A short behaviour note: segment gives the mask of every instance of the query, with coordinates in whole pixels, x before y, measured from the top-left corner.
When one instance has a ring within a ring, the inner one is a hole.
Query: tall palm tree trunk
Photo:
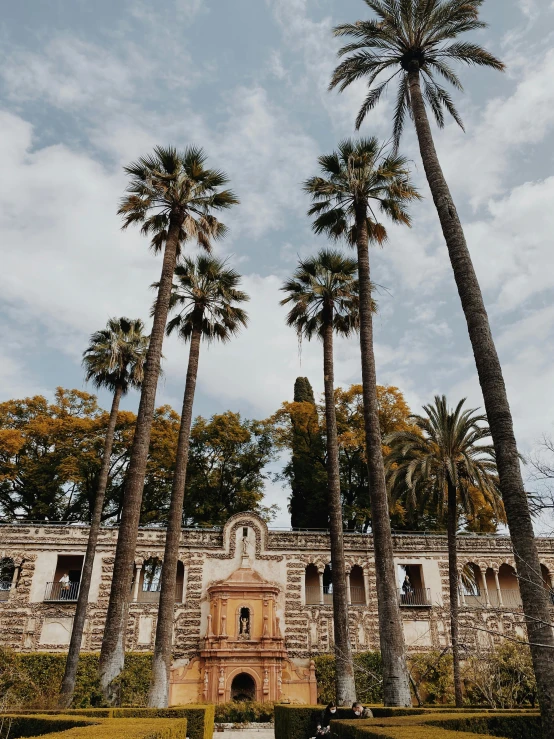
[[[380,643],[383,665],[383,693],[385,706],[411,706],[411,699],[407,669],[403,629],[400,611],[393,552],[390,518],[381,443],[376,386],[376,374],[373,341],[371,290],[367,221],[367,205],[361,202],[356,210],[357,245],[360,303],[360,335],[364,420],[368,466],[369,487],[377,588]]]
[[[167,707],[169,696],[169,682],[171,665],[177,567],[182,527],[182,517],[194,397],[197,378],[201,338],[201,330],[195,328],[192,333],[189,353],[189,357],[178,442],[166,539],[161,581],[161,588],[151,680],[147,706],[154,707]]]
[[[495,450],[501,490],[513,547],[542,715],[545,739],[554,739],[554,673],[552,666],[554,651],[554,636],[546,592],[542,584],[541,571],[527,498],[523,484],[511,413],[501,367],[492,335],[480,288],[459,218],[437,156],[421,91],[418,70],[411,70],[409,74],[410,98],[421,156],[448,250],[461,303],[465,315]]]
[[[149,345],[145,364],[141,395],[124,494],[122,515],[117,542],[109,603],[99,663],[101,689],[106,699],[113,704],[117,698],[112,683],[124,668],[125,646],[129,602],[146,467],[148,455],[163,341],[169,306],[180,229],[183,217],[172,215],[164,252],[164,256]]]
[[[120,402],[124,389],[119,385],[114,392],[104,446],[102,461],[89,532],[86,552],[80,579],[79,593],[73,623],[71,638],[58,703],[61,708],[68,708],[72,702],[75,686],[79,656],[86,617],[93,566],[100,527],[109,472],[112,449]]]
[[[356,693],[351,645],[349,631],[349,616],[344,549],[343,521],[339,469],[339,456],[334,391],[333,328],[331,315],[330,321],[324,328],[323,346],[324,362],[324,384],[327,439],[328,504],[330,517],[330,536],[333,594],[334,644],[336,671],[335,676],[337,705],[342,706],[351,705],[356,699]]]
[[[447,527],[449,575],[450,619],[451,643],[453,658],[454,685],[455,695],[455,704],[459,709],[463,704],[462,682],[460,671],[459,628],[459,604],[457,558],[457,492],[456,487],[449,479],[448,484],[447,517]]]

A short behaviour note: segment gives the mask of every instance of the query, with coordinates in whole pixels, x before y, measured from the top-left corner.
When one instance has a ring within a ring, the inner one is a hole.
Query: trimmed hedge
[[[334,721],[331,725],[331,736],[335,739],[454,739],[458,738],[484,739],[489,736],[504,737],[511,739],[542,739],[542,735],[539,716],[530,714],[522,715],[518,712],[506,711],[503,715],[481,714],[477,713],[466,716],[446,713],[439,718],[436,711],[432,716],[400,716],[389,719],[355,720]]]
[[[6,728],[6,735],[11,739],[18,739],[22,737],[30,737],[34,739],[45,735],[50,739],[105,739],[109,737],[113,739],[187,739],[187,718],[173,719],[128,719],[120,720],[112,719],[80,720],[66,716],[62,717],[42,716],[12,716],[8,714],[3,717]]]
[[[10,708],[56,708],[59,691],[65,668],[66,654],[38,652],[29,654],[0,650],[0,696],[5,698]],[[125,668],[117,680],[122,705],[136,707],[145,705],[150,682],[152,655],[143,653],[126,653],[125,658]],[[98,667],[99,653],[82,653],[79,659],[75,691],[72,707],[83,708],[103,705],[103,697],[101,693],[98,678]]]
[[[337,739],[454,739],[453,732],[470,732],[474,739],[490,736],[505,737],[509,739],[541,739],[540,720],[537,714],[529,710],[488,711],[481,709],[423,708],[394,708],[371,706],[375,718],[364,720],[347,718],[350,708],[337,709],[338,719],[331,722],[331,736]],[[275,739],[306,739],[314,735],[317,722],[324,707],[277,704],[275,708]]]
[[[237,724],[252,723],[269,723],[274,721],[274,703],[262,703],[251,701],[232,701],[230,702],[215,705],[215,721],[218,723],[233,723]]]
[[[439,725],[445,729],[464,732],[472,732],[489,736],[504,737],[508,739],[542,739],[540,716],[532,715],[521,715],[501,716],[492,715],[484,717],[473,716],[429,722],[429,725]]]
[[[275,739],[303,739],[314,736],[317,723],[325,706],[312,706],[281,704],[275,704],[274,714],[275,716]],[[351,708],[339,708],[337,710],[337,718],[345,718],[350,714]]]
[[[2,714],[0,717],[0,739],[18,739],[21,737],[28,737],[39,736],[53,732],[61,732],[76,727],[94,725],[94,722],[83,719],[77,719],[69,717],[31,716],[9,715]]]
[[[214,728],[214,704],[204,704],[202,705],[189,705],[180,707],[160,709],[154,708],[107,708],[85,709],[74,709],[44,712],[51,716],[59,714],[66,716],[81,716],[89,718],[118,719],[187,719],[188,725],[188,736],[192,739],[212,739]]]

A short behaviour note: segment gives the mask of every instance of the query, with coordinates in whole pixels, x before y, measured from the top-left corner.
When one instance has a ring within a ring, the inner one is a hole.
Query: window
[[[78,597],[80,583],[81,573],[84,557],[83,555],[58,555],[57,564],[54,574],[53,581],[46,583],[45,601],[76,601]]]
[[[481,594],[480,588],[481,580],[481,570],[475,563],[467,563],[462,570],[462,593],[464,597],[479,597]]]
[[[316,605],[320,604],[319,574],[315,564],[310,564],[306,567],[305,574],[305,601],[306,605]]]
[[[352,605],[365,605],[366,601],[364,579],[362,566],[356,565],[352,567],[350,574],[350,592]]]
[[[422,570],[422,566],[418,564],[402,564],[398,566],[398,575],[400,587],[400,605],[411,606],[431,606],[429,593],[428,589],[424,587],[424,583]]]
[[[15,566],[13,560],[9,558],[0,559],[0,601],[7,600],[11,589],[15,570]]]
[[[143,573],[142,592],[160,592],[161,583],[162,561],[156,558],[151,558],[145,561],[143,567]]]

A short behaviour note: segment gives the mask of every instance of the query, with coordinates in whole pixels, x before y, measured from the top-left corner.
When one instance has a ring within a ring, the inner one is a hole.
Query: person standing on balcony
[[[68,599],[70,594],[70,582],[69,573],[65,572],[62,576],[59,581],[60,585],[60,599]]]

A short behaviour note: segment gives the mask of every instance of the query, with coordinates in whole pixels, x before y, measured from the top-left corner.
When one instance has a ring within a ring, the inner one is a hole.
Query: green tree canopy
[[[98,406],[95,396],[82,391],[58,388],[52,403],[42,396],[0,403],[0,515],[10,520],[31,520],[89,522],[96,492],[109,414]],[[269,519],[274,511],[263,504],[265,465],[273,459],[273,438],[268,422],[243,419],[229,411],[208,420],[198,416],[192,429],[185,520],[186,525],[220,525],[233,513],[244,510],[256,510]],[[155,409],[146,474],[140,524],[166,523],[173,477],[180,416],[168,405]],[[120,410],[115,431],[103,518],[104,523],[118,523],[121,515],[125,476],[128,467],[136,417],[134,413]]]
[[[228,517],[238,512],[249,510],[256,511],[267,520],[271,520],[276,508],[263,506],[263,494],[264,482],[267,477],[264,468],[273,458],[273,446],[271,426],[268,422],[242,419],[240,414],[228,411],[206,419],[200,416],[196,418],[192,427],[187,474],[184,519],[186,525],[212,526],[224,524]]]

